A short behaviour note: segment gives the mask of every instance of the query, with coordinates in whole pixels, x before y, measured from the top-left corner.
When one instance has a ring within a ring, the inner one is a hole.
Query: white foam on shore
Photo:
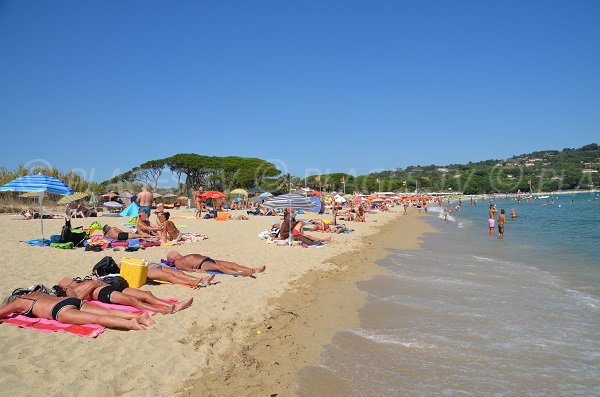
[[[399,345],[404,347],[408,349],[436,349],[437,346],[430,344],[425,344],[420,342],[414,341],[409,341],[403,340],[397,336],[393,335],[388,335],[380,334],[369,331],[362,329],[353,329],[349,331],[355,335],[356,335],[374,342],[381,344],[386,344]]]

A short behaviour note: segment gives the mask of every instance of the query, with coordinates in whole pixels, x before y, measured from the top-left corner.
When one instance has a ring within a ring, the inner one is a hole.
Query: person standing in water
[[[495,214],[497,211],[495,205],[491,204],[490,205],[488,224],[488,236],[492,236],[495,226]]]
[[[504,235],[504,230],[506,222],[505,211],[504,209],[501,209],[500,214],[498,220],[498,238],[502,239]]]

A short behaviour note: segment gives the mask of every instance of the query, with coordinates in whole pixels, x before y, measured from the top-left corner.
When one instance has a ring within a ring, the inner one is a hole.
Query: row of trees
[[[107,186],[122,183],[141,183],[146,184],[156,189],[163,174],[166,170],[170,170],[178,179],[179,192],[190,192],[201,186],[208,190],[219,190],[224,191],[239,187],[249,189],[255,186],[263,186],[276,187],[276,191],[284,183],[284,179],[274,178],[282,173],[271,163],[261,159],[234,156],[220,157],[188,153],[184,154],[177,154],[167,158],[148,161],[129,171],[114,177],[101,184]]]
[[[233,156],[221,157],[184,153],[161,159],[146,161],[139,166],[99,184],[85,181],[81,176],[72,171],[62,173],[57,169],[40,166],[30,169],[20,166],[15,172],[0,168],[0,183],[4,184],[20,176],[39,172],[59,178],[76,191],[102,192],[110,189],[119,190],[126,188],[136,190],[143,184],[151,186],[154,190],[158,188],[166,171],[170,171],[177,178],[178,192],[188,194],[200,186],[208,190],[229,191],[238,187],[249,189],[256,187],[273,192],[286,192],[290,189],[308,186],[315,189],[355,192],[392,191],[445,191],[469,194],[490,193],[501,193],[521,191],[552,191],[564,189],[586,189],[600,186],[600,171],[600,156],[600,145],[590,144],[578,149],[565,149],[561,151],[546,151],[520,155],[504,160],[489,160],[465,164],[415,166],[357,176],[344,173],[334,173],[323,175],[313,175],[303,179],[287,174],[282,174],[275,165],[262,159]]]

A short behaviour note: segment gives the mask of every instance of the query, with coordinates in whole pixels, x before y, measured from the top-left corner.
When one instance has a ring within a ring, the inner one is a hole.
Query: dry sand
[[[370,264],[375,258],[386,256],[380,247],[399,246],[398,239],[408,248],[416,248],[419,236],[430,229],[417,215],[402,216],[399,206],[392,212],[368,215],[368,223],[346,223],[356,231],[350,234],[333,235],[333,241],[323,248],[309,248],[276,246],[258,238],[257,233],[269,229],[275,217],[253,217],[248,221],[216,221],[190,219],[190,210],[172,210],[173,221],[187,231],[208,234],[208,240],[175,247],[183,254],[200,253],[254,267],[267,265],[267,271],[254,278],[216,276],[221,284],[197,290],[174,285],[147,285],[143,287],[160,297],[195,298],[192,308],[175,314],[155,316],[156,325],[145,331],[106,331],[95,340],[62,333],[47,334],[0,324],[3,354],[0,373],[3,395],[13,395],[24,392],[34,395],[102,395],[135,396],[176,395],[292,395],[295,374],[300,367],[317,361],[321,345],[327,342],[334,331],[356,323],[356,310],[365,300],[353,283],[383,270]],[[15,288],[40,283],[52,286],[64,275],[83,276],[90,274],[94,264],[107,254],[117,261],[124,257],[145,258],[150,261],[160,261],[172,247],[155,247],[132,253],[108,250],[100,253],[26,246],[18,241],[40,237],[40,220],[23,221],[9,215],[1,215],[0,228],[7,232],[0,235],[0,250],[4,262],[0,269],[0,296],[5,296]],[[45,235],[59,234],[64,220],[44,220]],[[100,222],[122,227],[125,218],[99,217]],[[73,220],[73,225],[87,227],[94,218]]]

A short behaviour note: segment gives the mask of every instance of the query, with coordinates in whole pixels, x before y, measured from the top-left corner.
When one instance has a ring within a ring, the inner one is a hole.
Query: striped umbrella
[[[317,212],[321,209],[314,204],[310,199],[305,196],[298,195],[294,194],[285,194],[273,198],[264,202],[262,206],[269,208],[279,209],[280,208],[289,208],[293,210],[304,210],[312,212]]]
[[[70,195],[75,192],[65,184],[65,183],[58,179],[53,177],[41,174],[37,174],[35,175],[29,175],[20,177],[0,187],[0,191],[38,192],[38,197],[40,205],[40,220],[41,224],[42,246],[44,245],[43,218],[43,214],[42,203],[45,192],[61,195]]]
[[[89,196],[89,193],[79,192],[75,192],[74,194],[62,197],[57,203],[57,204],[66,205],[79,200],[85,198]]]
[[[261,206],[268,208],[279,209],[284,208],[288,208],[291,210],[300,210],[314,212],[320,212],[320,205],[318,208],[308,197],[294,194],[285,194],[273,198],[270,200],[264,202]],[[292,236],[291,223],[290,221],[290,229],[289,233],[290,237]],[[292,241],[290,238],[290,246]]]

